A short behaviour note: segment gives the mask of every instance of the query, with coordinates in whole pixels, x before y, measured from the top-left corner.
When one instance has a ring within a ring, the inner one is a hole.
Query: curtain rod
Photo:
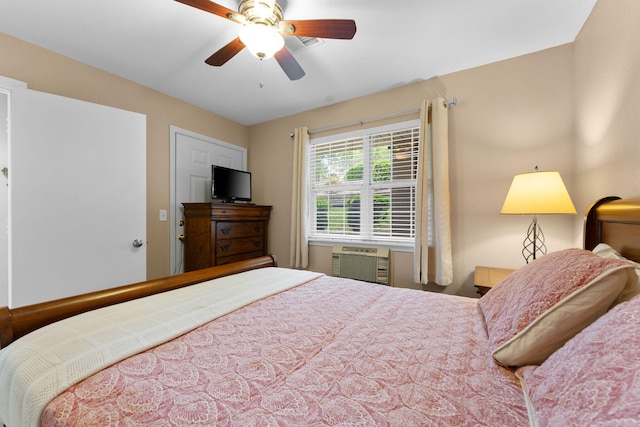
[[[368,117],[363,119],[340,123],[339,124],[331,125],[314,129],[308,130],[308,134],[318,133],[350,126],[361,125],[366,123],[410,114],[415,113],[420,111],[420,108],[413,108],[415,109],[410,109],[381,115]],[[457,105],[457,98],[455,97],[443,102],[444,106],[448,108]],[[292,139],[294,135],[292,131],[290,135]]]

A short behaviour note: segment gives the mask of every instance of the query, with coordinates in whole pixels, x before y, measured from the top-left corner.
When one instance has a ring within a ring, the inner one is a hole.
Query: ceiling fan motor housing
[[[242,0],[238,8],[239,13],[245,17],[247,21],[256,24],[261,24],[273,27],[277,26],[279,22],[283,19],[283,12],[280,6],[275,1],[263,0]]]

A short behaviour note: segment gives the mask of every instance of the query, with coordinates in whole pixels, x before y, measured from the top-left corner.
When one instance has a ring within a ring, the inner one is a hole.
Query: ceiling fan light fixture
[[[206,64],[217,67],[222,66],[239,53],[246,47],[250,53],[260,59],[265,59],[275,56],[276,61],[290,80],[298,80],[306,74],[291,52],[285,45],[285,35],[289,40],[302,37],[311,39],[323,38],[348,40],[353,38],[356,32],[356,22],[351,19],[329,19],[295,20],[283,21],[283,10],[276,0],[241,0],[237,12],[218,4],[213,0],[176,0],[176,1],[221,17],[241,25],[239,35],[205,60]]]
[[[242,42],[254,56],[260,59],[267,59],[273,57],[273,55],[284,47],[284,37],[273,27],[261,24],[247,23],[240,28],[239,37]]]

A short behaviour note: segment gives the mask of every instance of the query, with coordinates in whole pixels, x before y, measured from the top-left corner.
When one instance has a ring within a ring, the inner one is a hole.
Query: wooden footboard
[[[54,322],[95,309],[143,297],[180,288],[213,279],[226,276],[245,271],[266,267],[277,266],[277,261],[274,255],[262,257],[190,272],[173,276],[147,281],[65,298],[16,308],[0,307],[0,348],[5,347],[15,340],[34,330]]]

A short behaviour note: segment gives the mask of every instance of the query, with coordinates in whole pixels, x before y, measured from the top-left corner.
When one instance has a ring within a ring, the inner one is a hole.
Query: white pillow
[[[623,260],[628,262],[634,266],[638,279],[634,286],[628,287],[624,290],[616,300],[616,303],[627,301],[636,295],[640,294],[640,263],[627,259],[609,245],[604,243],[599,243],[593,250],[592,252],[597,255],[604,258]]]

